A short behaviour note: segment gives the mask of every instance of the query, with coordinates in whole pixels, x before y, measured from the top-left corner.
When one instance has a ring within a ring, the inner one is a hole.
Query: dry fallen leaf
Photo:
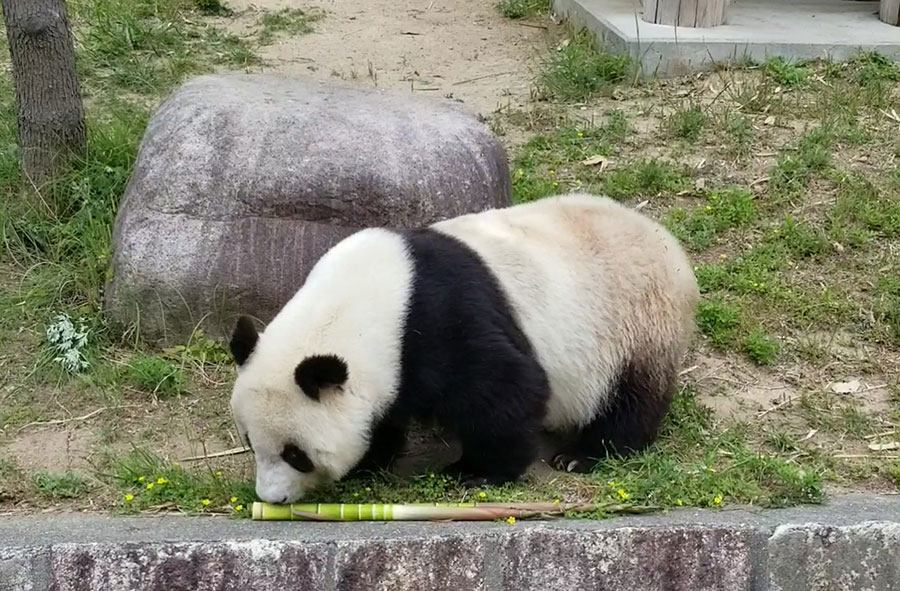
[[[601,171],[605,170],[608,165],[609,161],[604,156],[600,155],[594,155],[582,161],[582,164],[586,166],[594,166],[599,165]]]
[[[859,380],[854,379],[846,382],[838,382],[832,383],[830,387],[833,392],[839,394],[851,394],[859,391],[861,385]]]
[[[868,445],[868,448],[873,451],[885,451],[896,450],[900,449],[900,441],[893,441],[886,443],[873,443]]]
[[[764,120],[764,124],[768,126],[773,126],[775,123],[775,117],[771,115]]]

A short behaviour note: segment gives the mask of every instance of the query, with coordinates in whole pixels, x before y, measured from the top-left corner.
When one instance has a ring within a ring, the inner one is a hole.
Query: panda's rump
[[[685,328],[695,288],[692,272],[682,250],[670,235],[646,217],[605,198],[577,195],[539,200],[531,204],[466,216],[435,224],[435,228],[461,239],[483,257],[501,284],[548,377],[552,393],[545,422],[547,429],[556,430],[583,427],[608,406],[623,370],[631,364],[665,362],[682,354]]]

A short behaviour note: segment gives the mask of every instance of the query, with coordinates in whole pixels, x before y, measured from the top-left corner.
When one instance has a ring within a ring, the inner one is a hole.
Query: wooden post
[[[672,26],[697,28],[718,26],[725,22],[725,10],[726,0],[644,0],[644,7],[642,19],[647,22]]]
[[[900,0],[880,0],[879,18],[884,22],[896,26],[900,26]]]
[[[19,137],[23,175],[37,186],[51,179],[64,164],[70,154],[83,152],[86,145],[86,135],[83,104],[76,73],[74,45],[64,0],[0,0],[7,32],[17,104]]]

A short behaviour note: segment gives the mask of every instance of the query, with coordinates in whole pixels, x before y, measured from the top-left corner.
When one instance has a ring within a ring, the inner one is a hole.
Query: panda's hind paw
[[[559,471],[577,473],[587,473],[592,471],[594,464],[586,458],[564,453],[560,453],[553,457],[551,463],[552,467]]]

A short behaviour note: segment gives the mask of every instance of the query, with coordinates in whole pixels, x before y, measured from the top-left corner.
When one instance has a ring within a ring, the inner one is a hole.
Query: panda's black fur
[[[370,451],[354,472],[384,469],[402,448],[410,419],[436,423],[458,437],[464,451],[461,459],[445,469],[449,475],[486,483],[499,483],[517,478],[536,457],[537,441],[550,393],[546,375],[495,276],[475,252],[459,240],[430,229],[403,232],[414,264],[413,288],[403,330],[399,394],[385,417],[374,428]]]

